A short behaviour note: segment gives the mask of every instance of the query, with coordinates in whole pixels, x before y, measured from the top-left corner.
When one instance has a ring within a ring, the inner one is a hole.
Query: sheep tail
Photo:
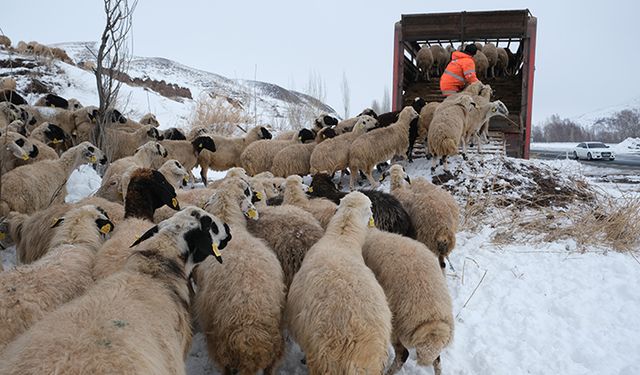
[[[451,341],[453,333],[451,325],[444,321],[440,320],[436,320],[426,322],[419,326],[413,333],[413,340],[415,343],[418,364],[424,366],[430,366],[439,355],[443,348],[448,345]]]
[[[442,151],[442,155],[454,155],[458,153],[458,147],[456,142],[451,138],[447,138],[442,141],[441,145]]]

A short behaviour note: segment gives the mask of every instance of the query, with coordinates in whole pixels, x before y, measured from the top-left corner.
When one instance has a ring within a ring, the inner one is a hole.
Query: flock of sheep
[[[507,113],[501,101],[490,102],[491,87],[478,83],[438,104],[418,99],[400,111],[378,114],[369,109],[354,118],[341,121],[321,114],[311,127],[273,136],[266,127],[256,126],[241,137],[224,137],[201,127],[186,133],[174,128],[159,132],[157,118],[149,113],[136,122],[114,109],[107,114],[105,153],[90,142],[96,129],[97,108],[49,93],[31,105],[17,92],[15,79],[5,77],[0,83],[0,130],[2,177],[0,208],[7,243],[15,243],[20,266],[0,272],[0,374],[95,373],[185,374],[184,361],[191,345],[193,321],[204,332],[210,359],[227,374],[275,373],[284,354],[287,331],[303,349],[310,374],[395,373],[401,369],[411,348],[415,348],[419,365],[433,365],[437,375],[441,373],[440,353],[453,339],[452,306],[444,275],[445,260],[454,248],[459,216],[459,206],[448,192],[421,178],[410,179],[398,163],[382,174],[390,179],[390,193],[378,191],[373,172],[377,165],[398,155],[410,159],[414,142],[426,140],[433,156],[453,155],[473,137],[481,138],[490,117]],[[76,203],[64,203],[66,180],[77,167],[88,163],[105,174],[98,192]],[[367,177],[372,189],[344,193],[333,182],[334,173],[350,170],[350,189],[355,190],[360,171]],[[205,187],[187,189],[193,167],[200,166]],[[228,171],[223,180],[207,181],[207,169]],[[395,348],[395,360],[388,364],[388,344]],[[312,174],[311,186],[304,185],[302,176]]]
[[[476,74],[480,80],[491,78],[512,76],[517,74],[520,63],[520,51],[515,54],[508,48],[498,47],[493,43],[489,42],[484,45],[476,41],[477,53],[473,58],[476,66]],[[416,63],[420,73],[419,78],[426,81],[430,81],[432,76],[439,77],[445,70],[451,59],[451,55],[456,49],[451,45],[444,47],[438,44],[430,45],[426,44],[421,47],[416,56]],[[465,48],[462,44],[458,50],[461,51]]]

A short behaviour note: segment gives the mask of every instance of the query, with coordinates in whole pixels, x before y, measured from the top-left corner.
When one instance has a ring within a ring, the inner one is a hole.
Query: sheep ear
[[[49,228],[55,228],[59,226],[64,220],[64,217],[63,217],[56,219],[54,217],[54,220],[52,226]]]
[[[157,225],[150,229],[146,232],[133,243],[130,247],[131,248],[152,237],[157,233],[158,233],[159,229]]]

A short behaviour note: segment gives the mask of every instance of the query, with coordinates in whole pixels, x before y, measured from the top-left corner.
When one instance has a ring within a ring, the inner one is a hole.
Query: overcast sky
[[[235,78],[252,79],[257,64],[257,79],[302,91],[312,71],[317,72],[326,82],[328,103],[341,113],[342,103],[340,87],[344,71],[350,84],[352,114],[369,105],[373,99],[381,99],[385,86],[391,91],[392,79],[393,28],[401,14],[439,12],[529,8],[538,21],[535,82],[534,87],[534,124],[555,113],[568,117],[632,101],[640,96],[640,74],[638,66],[640,55],[638,20],[640,1],[506,1],[489,0],[481,1],[346,1],[204,1],[140,0],[134,19],[133,38],[135,55],[165,57],[193,67]],[[0,19],[0,27],[16,44],[18,40],[36,40],[43,43],[98,40],[104,21],[102,0],[68,0],[58,1],[7,1]]]

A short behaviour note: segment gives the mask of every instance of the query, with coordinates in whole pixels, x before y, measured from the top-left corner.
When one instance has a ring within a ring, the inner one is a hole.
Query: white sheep
[[[416,56],[416,60],[419,71],[419,78],[425,81],[430,81],[430,70],[432,69],[434,62],[434,58],[432,54],[431,49],[426,44],[421,47]]]
[[[370,200],[360,192],[353,192],[342,199],[336,214],[329,223],[325,234],[308,252],[290,287],[287,300],[286,317],[290,333],[305,353],[309,374],[382,374],[388,357],[387,350],[390,341],[392,316],[384,292],[370,269],[366,267],[362,255],[362,250],[368,231],[373,222]]]
[[[334,214],[336,209],[336,204],[329,200],[324,198],[309,199],[304,190],[301,177],[296,175],[288,176],[284,184],[285,187],[283,203],[295,206],[301,208],[310,213],[318,220],[323,228],[326,228]]]
[[[287,146],[282,149],[274,156],[271,168],[271,170],[275,176],[284,178],[290,175],[307,175],[310,171],[310,158],[316,146],[328,139],[335,137],[335,131],[331,128],[327,127],[318,131],[314,142],[308,143],[298,143]]]
[[[185,359],[190,346],[192,335],[189,310],[190,298],[188,276],[193,266],[217,251],[230,236],[220,220],[195,207],[190,207],[145,233],[136,242],[136,250],[128,260],[124,270],[98,283],[83,295],[46,316],[8,346],[0,356],[0,374],[59,374],[100,373],[176,375],[185,375]]]
[[[442,157],[441,164],[443,163],[447,169],[446,157],[458,154],[458,144],[465,141],[463,135],[468,115],[476,105],[471,96],[465,95],[461,95],[451,100],[447,100],[440,104],[435,112],[428,130],[428,134],[427,138],[429,151],[432,155],[432,171],[435,170],[436,162],[437,158]]]
[[[490,73],[490,77],[495,77],[495,68],[498,61],[498,52],[497,47],[492,43],[490,42],[485,44],[482,48],[482,53],[487,57],[488,65],[488,73]]]
[[[78,166],[88,163],[95,164],[99,162],[105,165],[106,159],[100,150],[87,141],[71,148],[64,153],[56,160],[45,160],[17,168],[4,174],[0,193],[0,216],[5,216],[11,211],[17,211],[23,213],[32,213],[38,210],[45,208],[53,203],[62,202],[66,196],[66,190],[65,186],[68,178]]]
[[[254,374],[261,370],[266,374],[275,374],[280,359],[284,352],[284,340],[282,332],[282,317],[285,300],[285,289],[282,270],[278,259],[262,240],[257,239],[247,232],[245,216],[256,219],[260,216],[251,202],[252,192],[248,185],[238,178],[230,178],[218,189],[205,206],[205,210],[219,217],[229,224],[233,236],[224,253],[224,264],[220,265],[208,260],[199,265],[194,272],[194,280],[197,287],[193,310],[206,337],[209,356],[226,374],[236,369],[239,374]]]
[[[373,189],[379,185],[372,175],[374,167],[379,163],[388,160],[396,155],[406,155],[409,148],[409,137],[413,127],[416,135],[417,133],[417,121],[412,121],[419,116],[415,109],[410,106],[406,106],[401,112],[397,122],[387,127],[373,130],[365,134],[353,141],[349,148],[349,168],[351,172],[350,181],[350,187],[352,191],[355,189],[355,183],[358,176],[358,171],[363,171]]]
[[[132,133],[120,130],[107,128],[105,144],[109,145],[108,152],[109,160],[114,161],[128,156],[132,156],[139,147],[150,141],[156,141],[160,139],[160,135],[157,129],[150,125],[143,125],[141,128]]]
[[[100,208],[93,206],[84,206],[71,210],[53,224],[58,229],[51,243],[51,249],[45,256],[34,263],[20,266],[0,274],[0,319],[4,322],[0,327],[0,352],[16,337],[50,312],[81,294],[93,284],[92,270],[95,253],[104,241],[104,236],[113,230],[114,225]]]

